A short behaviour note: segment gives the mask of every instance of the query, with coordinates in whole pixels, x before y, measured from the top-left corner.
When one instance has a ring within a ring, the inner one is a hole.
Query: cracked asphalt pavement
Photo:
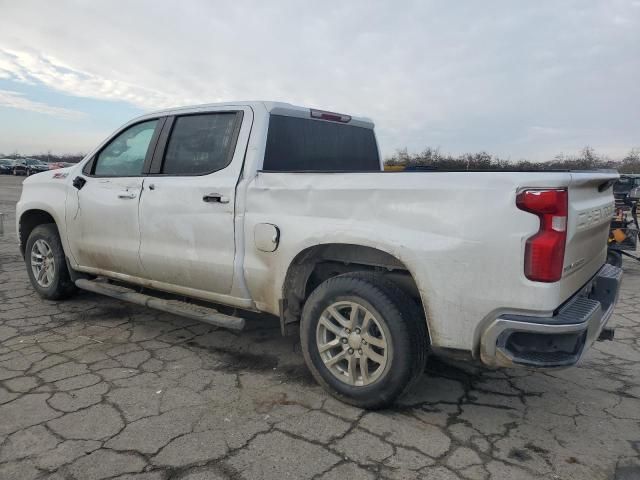
[[[617,326],[615,341],[596,343],[579,367],[558,371],[489,370],[478,366],[432,360],[416,388],[394,410],[368,412],[339,403],[320,390],[306,370],[296,338],[281,338],[277,322],[269,317],[251,319],[245,332],[235,333],[84,292],[65,302],[43,301],[31,290],[15,238],[14,205],[20,191],[20,179],[0,176],[0,210],[9,213],[0,242],[0,479],[92,479],[113,478],[137,480],[198,479],[371,479],[614,479],[640,479],[640,263],[626,262],[622,296],[610,325]]]

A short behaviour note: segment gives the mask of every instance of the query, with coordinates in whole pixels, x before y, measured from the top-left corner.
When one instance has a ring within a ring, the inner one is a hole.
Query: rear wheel
[[[301,343],[307,365],[318,382],[330,393],[342,401],[364,408],[383,408],[393,403],[424,370],[427,346],[425,321],[414,301],[397,286],[380,275],[363,272],[346,274],[326,280],[310,295],[303,309],[301,325]]]
[[[41,297],[51,300],[65,299],[77,290],[70,277],[66,262],[65,256],[57,229],[54,224],[43,224],[34,228],[27,241],[25,251],[25,261],[32,286]]]

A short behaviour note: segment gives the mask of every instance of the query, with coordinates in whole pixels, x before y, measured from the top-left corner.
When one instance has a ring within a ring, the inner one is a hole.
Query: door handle
[[[209,203],[221,203],[225,204],[230,202],[229,198],[220,194],[216,193],[211,193],[203,196],[203,201]]]
[[[136,198],[137,194],[133,192],[125,191],[126,192],[121,192],[118,194],[118,198],[123,199],[132,199]]]

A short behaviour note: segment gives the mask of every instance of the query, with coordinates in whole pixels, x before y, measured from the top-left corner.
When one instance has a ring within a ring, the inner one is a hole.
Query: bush
[[[534,162],[526,160],[508,161],[492,155],[486,152],[468,153],[455,157],[449,154],[443,154],[437,149],[429,147],[419,153],[411,154],[405,149],[398,150],[393,156],[386,159],[384,164],[389,166],[418,167],[427,167],[438,170],[517,170],[521,171],[570,170],[605,169],[616,169],[621,173],[640,173],[640,150],[634,148],[620,161],[612,160],[595,152],[593,148],[587,146],[577,155],[558,155],[552,160],[544,162]]]

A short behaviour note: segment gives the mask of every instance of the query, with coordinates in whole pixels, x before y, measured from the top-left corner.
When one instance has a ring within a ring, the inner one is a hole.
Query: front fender
[[[43,211],[52,217],[58,229],[63,247],[67,254],[68,248],[66,234],[65,210],[66,200],[69,184],[69,172],[63,172],[69,169],[60,169],[39,173],[25,179],[20,199],[16,205],[16,232],[22,248],[27,239],[22,237],[21,226],[25,214],[32,211]]]

